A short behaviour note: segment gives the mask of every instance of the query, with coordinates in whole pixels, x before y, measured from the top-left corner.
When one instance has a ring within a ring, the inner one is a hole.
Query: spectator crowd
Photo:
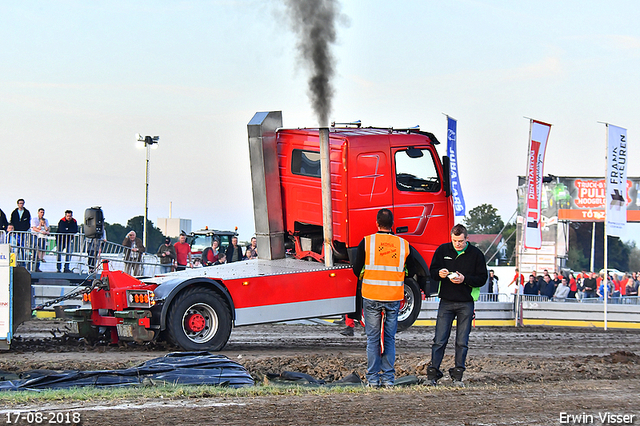
[[[63,217],[58,221],[55,237],[55,250],[47,245],[51,237],[51,228],[48,220],[45,216],[45,209],[40,207],[34,217],[25,206],[25,200],[21,198],[17,200],[17,206],[8,217],[0,208],[0,243],[10,243],[22,266],[29,262],[34,272],[41,272],[41,263],[46,263],[45,255],[48,251],[57,253],[56,272],[71,272],[70,263],[76,240],[72,237],[80,231],[72,210],[66,210]],[[158,249],[157,253],[163,273],[201,266],[209,266],[258,258],[256,237],[252,237],[250,242],[244,250],[238,243],[238,238],[234,236],[225,251],[220,250],[220,241],[212,237],[212,245],[204,250],[201,258],[192,259],[191,247],[187,241],[187,236],[183,232],[174,244],[168,236]],[[126,236],[122,244],[124,251],[125,272],[139,276],[142,271],[142,257],[146,250],[141,240],[132,229]],[[90,272],[94,269],[96,258],[101,253],[102,237],[96,244],[92,243],[87,246],[89,261]],[[74,249],[81,250],[80,246]]]
[[[35,272],[41,272],[39,264],[47,262],[44,257],[47,250],[48,238],[51,232],[49,221],[45,217],[45,208],[38,208],[36,216],[32,217],[30,212],[25,206],[25,200],[21,198],[17,200],[17,206],[8,217],[0,208],[0,243],[8,243],[17,248],[22,247],[29,248],[32,253],[31,258]],[[56,238],[57,252],[57,271],[61,273],[63,266],[65,272],[70,272],[69,266],[73,247],[73,235],[78,233],[78,225],[71,210],[66,210],[63,217],[58,221]],[[26,259],[26,249],[19,249],[19,259]],[[64,255],[64,262],[61,260]]]
[[[220,242],[216,237],[212,238],[210,247],[206,247],[202,252],[201,257],[193,259],[190,246],[187,242],[187,236],[183,232],[176,243],[172,244],[171,238],[167,237],[164,243],[158,249],[157,254],[163,268],[162,273],[206,266],[212,266],[244,260],[248,260],[257,259],[258,255],[256,237],[252,237],[250,242],[244,250],[238,243],[238,239],[235,235],[231,239],[231,243],[224,251],[220,246]]]
[[[606,299],[614,303],[621,303],[622,298],[638,297],[638,290],[640,286],[640,273],[636,272],[630,273],[625,273],[621,276],[614,274],[608,274],[607,279],[604,278],[604,272],[598,273],[584,270],[576,275],[572,271],[562,275],[555,272],[549,273],[546,269],[539,276],[534,270],[526,282],[521,274],[520,276],[521,285],[516,290],[519,294],[545,296],[552,300],[560,301],[574,299],[581,301],[592,298]],[[516,269],[516,275],[510,285],[515,283],[517,285],[518,272]]]

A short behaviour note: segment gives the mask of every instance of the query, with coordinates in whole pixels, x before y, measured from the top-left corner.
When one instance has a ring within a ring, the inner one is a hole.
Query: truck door
[[[425,261],[429,262],[437,246],[447,241],[450,228],[448,218],[450,200],[446,197],[441,178],[442,169],[438,167],[439,163],[435,151],[426,147],[422,148],[396,147],[392,148],[394,180],[393,178],[394,230],[396,234],[406,239],[419,251],[423,254]]]
[[[349,246],[357,246],[363,236],[377,232],[375,222],[377,213],[380,208],[391,208],[392,200],[392,194],[390,186],[391,180],[391,171],[389,153],[381,150],[364,150],[357,152],[354,148],[352,152],[355,156],[355,164],[349,168],[352,180],[351,189],[352,195],[349,199],[350,206],[349,210],[350,234],[353,238],[349,242]]]

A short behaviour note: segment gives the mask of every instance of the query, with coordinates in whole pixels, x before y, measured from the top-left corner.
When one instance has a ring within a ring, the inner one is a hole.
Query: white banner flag
[[[550,132],[551,125],[531,119],[530,140],[528,158],[524,231],[524,248],[541,249],[542,233],[541,198],[543,173],[544,167],[544,159],[548,137]]]
[[[607,235],[622,237],[624,232],[627,220],[627,140],[626,129],[611,125],[607,125],[608,129],[607,142],[607,164],[606,187],[606,223]]]

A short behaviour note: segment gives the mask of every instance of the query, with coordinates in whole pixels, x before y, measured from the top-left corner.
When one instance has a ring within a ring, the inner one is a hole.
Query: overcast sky
[[[192,219],[194,228],[239,229],[241,239],[248,239],[254,231],[246,125],[256,111],[282,110],[285,127],[318,126],[306,92],[308,73],[301,63],[282,1],[23,1],[0,4],[0,129],[2,184],[0,207],[9,215],[20,196],[32,212],[43,206],[50,221],[56,223],[68,207],[81,219],[86,207],[102,205],[107,222],[125,224],[130,217],[144,214],[144,150],[135,149],[134,134],[160,135],[159,147],[151,153],[149,217],[155,224],[158,218],[172,216]],[[490,202],[507,221],[516,208],[517,176],[525,173],[530,117],[553,124],[548,144],[545,174],[564,176],[604,176],[606,128],[598,120],[628,128],[630,176],[640,176],[638,137],[640,102],[640,8],[635,1],[412,1],[342,1],[337,43],[333,50],[336,60],[335,94],[330,121],[362,120],[364,126],[420,126],[444,141],[438,150],[444,155],[446,142],[446,113],[458,120],[459,171],[467,209]],[[625,241],[636,237],[632,227]]]

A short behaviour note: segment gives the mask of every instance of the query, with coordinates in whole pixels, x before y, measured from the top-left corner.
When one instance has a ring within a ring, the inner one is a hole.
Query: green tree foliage
[[[589,269],[590,265],[592,232],[593,223],[587,222],[572,222],[570,227],[569,244],[569,253],[568,266],[573,270]],[[617,269],[621,271],[629,271],[629,262],[633,246],[623,242],[617,237],[608,236],[608,267]],[[596,223],[595,230],[595,241],[594,268],[597,272],[604,267],[604,223]],[[574,251],[579,253],[572,253]]]
[[[127,232],[128,232],[126,228],[120,224],[116,223],[112,224],[105,222],[104,224],[104,228],[107,238],[107,240],[114,243],[121,244],[125,237]]]
[[[474,234],[497,234],[502,230],[504,223],[498,214],[497,209],[490,204],[483,204],[470,210],[464,220],[464,223],[467,228],[469,233]]]
[[[104,228],[107,236],[108,241],[118,244],[122,244],[127,234],[130,230],[134,230],[139,238],[143,240],[143,216],[137,216],[128,220],[126,227],[118,223],[110,224],[105,222]],[[159,228],[155,227],[152,222],[148,220],[147,223],[147,230],[148,234],[146,251],[150,253],[156,253],[158,248],[164,241],[165,237],[162,233]]]
[[[567,267],[575,271],[588,270],[590,265],[590,258],[586,257],[582,250],[570,249],[568,252]]]
[[[629,272],[637,271],[636,272],[640,271],[640,249],[636,245],[635,240],[629,244],[630,251],[629,254]]]

